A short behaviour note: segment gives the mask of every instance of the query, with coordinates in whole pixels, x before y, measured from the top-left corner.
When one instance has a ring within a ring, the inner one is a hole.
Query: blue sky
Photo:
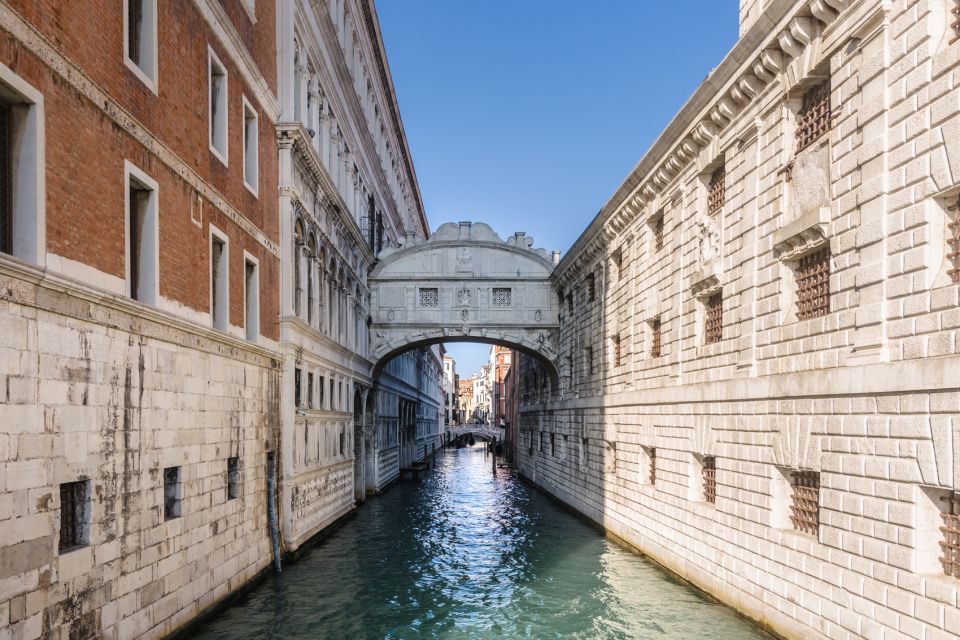
[[[471,220],[487,222],[503,237],[521,229],[534,237],[536,246],[566,251],[703,79],[737,41],[738,6],[736,0],[596,0],[590,3],[558,0],[378,0],[377,10],[403,119],[428,217],[433,230],[446,221]],[[475,371],[488,357],[489,346],[458,344],[448,346],[463,376]]]

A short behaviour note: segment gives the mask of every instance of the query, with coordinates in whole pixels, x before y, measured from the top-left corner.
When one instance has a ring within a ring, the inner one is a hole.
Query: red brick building
[[[0,5],[0,180],[0,410],[0,633],[19,637],[163,637],[238,587],[270,563],[266,476],[275,447],[279,265],[276,121],[278,117],[275,8],[271,0],[145,0],[66,2],[12,0]]]

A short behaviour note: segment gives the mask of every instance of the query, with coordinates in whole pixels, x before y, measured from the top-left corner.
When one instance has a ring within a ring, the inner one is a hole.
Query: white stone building
[[[442,358],[443,370],[444,421],[445,426],[451,426],[457,424],[459,420],[457,395],[458,393],[458,376],[456,372],[456,362],[454,358],[448,354],[444,354]]]
[[[399,435],[375,436],[374,426],[392,418],[397,403],[387,390],[395,367],[406,372],[411,362],[433,356],[424,351],[406,354],[385,368],[387,380],[375,398],[369,349],[367,272],[381,250],[408,234],[425,239],[429,233],[372,3],[367,0],[316,2],[281,0],[278,4],[278,30],[285,35],[278,43],[281,121],[277,128],[280,141],[280,223],[282,251],[280,329],[283,354],[282,433],[282,506],[284,543],[292,550],[355,508],[356,501],[384,486],[384,479],[397,476],[399,459],[380,449]],[[436,410],[437,384],[401,375],[409,389],[429,395]]]
[[[555,279],[563,306],[559,342],[560,384],[554,387],[528,357],[524,360],[519,464],[522,474],[684,578],[788,638],[956,638],[960,636],[958,538],[942,531],[958,529],[960,375],[960,262],[960,47],[955,0],[777,0],[742,3],[742,37],[691,97],[556,268]]]

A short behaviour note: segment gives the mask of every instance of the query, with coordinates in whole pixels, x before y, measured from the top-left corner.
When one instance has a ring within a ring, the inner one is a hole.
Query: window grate
[[[166,520],[181,517],[181,497],[180,474],[180,467],[164,468],[164,519]]]
[[[62,553],[76,547],[82,546],[87,544],[85,533],[87,498],[87,481],[82,481],[65,483],[60,485],[61,516],[59,542],[58,550]]]
[[[953,205],[948,206],[948,211],[955,213],[953,219],[949,222],[948,227],[950,232],[950,236],[947,242],[950,248],[948,255],[950,263],[949,275],[954,283],[960,283],[960,194],[958,194],[956,201]]]
[[[419,307],[435,308],[439,306],[439,292],[437,288],[421,288],[419,291]]]
[[[796,152],[798,153],[811,145],[831,129],[832,117],[830,99],[830,81],[826,80],[808,90],[803,98],[796,134]]]
[[[792,495],[791,514],[790,519],[795,530],[816,536],[819,529],[819,503],[820,473],[813,471],[795,471],[791,472]]]
[[[239,498],[240,494],[240,476],[239,457],[232,457],[227,459],[227,500]]]
[[[703,465],[702,469],[703,477],[703,486],[704,500],[709,503],[716,503],[716,458],[713,456],[705,456],[703,459]]]
[[[493,288],[492,293],[492,306],[497,307],[510,307],[512,303],[512,292],[511,288]]]
[[[716,343],[722,340],[723,314],[722,293],[717,293],[710,296],[706,302],[705,341],[706,344]]]
[[[950,42],[952,44],[960,40],[960,0],[954,0],[954,7],[950,10],[953,16],[952,21],[950,24],[954,34]]]
[[[949,503],[946,511],[940,514],[944,524],[940,528],[943,538],[939,543],[941,550],[940,562],[944,573],[949,576],[960,577],[960,493],[954,493],[945,499]]]
[[[709,183],[708,204],[708,215],[715,216],[721,211],[725,203],[725,166],[723,164],[712,172]]]
[[[11,147],[10,124],[11,115],[10,106],[0,101],[0,252],[7,253],[12,253],[12,225],[11,174],[13,167],[11,160],[12,145]]]
[[[651,343],[650,356],[653,358],[661,357],[662,353],[662,329],[661,320],[658,318],[652,322],[651,333]]]
[[[655,485],[656,479],[656,469],[657,453],[655,447],[651,447],[649,450],[649,476],[648,480],[651,485]]]
[[[800,259],[796,274],[797,296],[797,318],[801,320],[827,315],[830,307],[830,248],[825,248]]]
[[[664,215],[660,214],[656,219],[653,224],[654,241],[655,251],[662,251],[664,244]]]
[[[592,302],[595,301],[596,295],[595,276],[591,274],[587,276],[586,281],[588,296],[588,302]]]
[[[622,362],[622,357],[621,336],[618,334],[612,338],[613,342],[614,367],[620,367]]]

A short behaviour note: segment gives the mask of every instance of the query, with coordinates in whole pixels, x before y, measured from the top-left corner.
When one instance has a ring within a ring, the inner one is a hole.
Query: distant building
[[[442,379],[444,402],[444,425],[449,426],[459,424],[460,420],[458,409],[458,377],[456,373],[456,361],[450,356],[444,353],[443,358],[443,379]]]

